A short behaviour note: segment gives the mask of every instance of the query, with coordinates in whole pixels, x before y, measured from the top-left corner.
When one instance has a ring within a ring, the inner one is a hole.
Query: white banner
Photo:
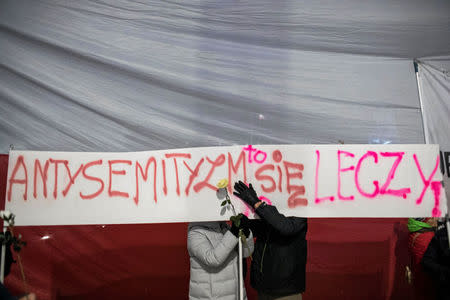
[[[216,184],[222,179],[229,179],[228,191],[237,210],[253,217],[253,212],[240,200],[232,195],[232,185],[236,180],[252,183],[261,199],[275,205],[284,215],[311,217],[411,217],[442,216],[448,211],[441,184],[442,176],[439,170],[439,153],[437,145],[251,145],[241,146],[181,149],[158,151],[118,153],[51,152],[10,151],[6,199],[6,208],[16,214],[16,225],[99,224],[177,222],[229,219],[232,210],[221,210]]]

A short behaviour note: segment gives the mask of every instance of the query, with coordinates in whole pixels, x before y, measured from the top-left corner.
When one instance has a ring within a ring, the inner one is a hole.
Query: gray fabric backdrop
[[[331,1],[146,1],[140,2],[118,1],[44,1],[0,0],[0,153],[8,153],[10,143],[17,149],[79,151],[129,151],[240,144],[295,143],[336,143],[341,140],[347,143],[424,143],[424,134],[412,57],[450,54],[450,0],[361,1],[357,0]]]

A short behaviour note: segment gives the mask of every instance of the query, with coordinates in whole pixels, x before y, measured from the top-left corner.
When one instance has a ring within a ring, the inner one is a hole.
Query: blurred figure
[[[242,248],[244,257],[250,256],[253,251],[254,245],[252,233],[245,224],[245,222],[241,222],[240,227],[236,227],[233,223],[230,229],[226,222],[197,222],[189,224],[188,233],[188,250],[190,257],[190,274],[189,299],[209,299],[232,300],[239,299],[239,284],[238,251],[236,246],[238,245],[239,229],[242,229],[246,237],[246,246]],[[244,300],[246,297],[245,286],[244,288]]]
[[[408,246],[411,259],[410,266],[407,267],[407,279],[410,284],[412,284],[414,292],[414,299],[421,300],[429,299],[434,297],[433,285],[431,281],[431,278],[428,274],[424,273],[421,263],[423,257],[431,240],[434,236],[437,225],[437,218],[411,218],[408,220],[409,240]]]
[[[450,300],[450,253],[448,235],[445,221],[438,223],[437,230],[426,251],[423,257],[422,262],[424,269],[432,278],[437,292],[436,299],[443,300]]]
[[[0,300],[35,300],[37,299],[35,294],[33,293],[28,294],[23,296],[19,298],[19,297],[12,296],[6,287],[1,283],[0,284]],[[11,242],[5,245],[5,261],[4,274],[4,278],[6,278],[9,274],[11,270],[12,263],[14,263],[13,255],[11,249]]]

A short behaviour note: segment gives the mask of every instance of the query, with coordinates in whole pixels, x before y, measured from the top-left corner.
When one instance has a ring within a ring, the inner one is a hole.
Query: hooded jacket
[[[238,253],[237,248],[238,242],[238,238],[231,233],[228,226],[225,222],[199,222],[190,224],[188,230],[188,250],[190,257],[190,272],[189,299],[210,299],[233,300],[238,299],[239,291],[238,262]],[[247,239],[247,247],[243,247],[243,257],[249,257],[253,251],[254,245],[252,232]],[[244,289],[244,297],[246,300],[245,287]]]

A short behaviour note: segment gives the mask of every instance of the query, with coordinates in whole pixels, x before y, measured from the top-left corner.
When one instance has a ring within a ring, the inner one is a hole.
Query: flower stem
[[[238,215],[236,213],[236,212],[235,208],[232,202],[231,201],[230,197],[229,196],[227,192],[226,199],[227,200],[228,200],[231,206],[234,216]]]
[[[250,252],[250,251],[249,247],[247,243],[245,233],[244,235],[243,231],[241,227],[239,230],[239,239],[241,239],[243,246]],[[233,213],[234,217],[235,216],[239,215],[237,214],[234,206],[229,196],[228,192],[226,192],[226,198],[225,198],[231,206]],[[250,258],[252,259],[252,255],[250,253]]]

